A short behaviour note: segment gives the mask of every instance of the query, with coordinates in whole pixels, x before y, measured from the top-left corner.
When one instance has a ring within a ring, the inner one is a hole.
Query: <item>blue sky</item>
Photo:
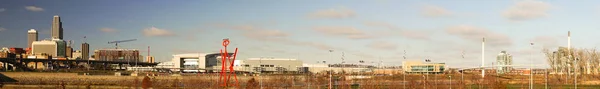
[[[481,37],[487,37],[486,57],[485,65],[491,65],[499,51],[505,50],[514,55],[514,64],[527,65],[532,58],[535,64],[547,66],[541,49],[554,49],[560,46],[566,46],[566,31],[573,31],[572,42],[574,48],[596,48],[600,43],[590,39],[599,38],[600,28],[597,24],[600,20],[600,2],[592,0],[572,1],[544,0],[463,0],[459,1],[437,0],[374,0],[370,1],[348,0],[312,1],[308,0],[296,1],[289,0],[281,1],[268,0],[262,1],[226,1],[222,0],[174,1],[155,0],[137,1],[130,0],[120,1],[89,1],[67,0],[60,1],[4,0],[0,2],[0,47],[26,47],[26,34],[28,29],[38,29],[40,39],[49,38],[52,16],[60,15],[63,22],[65,40],[75,40],[74,48],[78,49],[85,35],[92,49],[112,48],[115,46],[106,42],[115,40],[138,39],[137,41],[120,44],[122,48],[139,49],[146,52],[146,46],[151,46],[151,55],[157,56],[157,61],[168,61],[173,54],[198,52],[207,53],[219,52],[222,47],[220,42],[224,38],[230,38],[232,43],[229,48],[240,47],[239,59],[258,57],[297,58],[307,63],[314,63],[325,60],[329,63],[340,63],[343,51],[347,63],[356,63],[360,60],[377,63],[381,62],[385,65],[400,65],[401,61],[430,59],[435,62],[445,62],[451,67],[471,67],[481,65]],[[529,46],[530,41],[536,43],[533,47]],[[464,52],[465,58],[460,57]],[[331,53],[327,50],[336,50]]]

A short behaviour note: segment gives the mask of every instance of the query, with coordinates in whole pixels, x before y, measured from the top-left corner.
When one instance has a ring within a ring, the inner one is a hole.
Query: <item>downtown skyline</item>
[[[168,61],[173,54],[194,52],[207,53],[218,53],[221,48],[221,40],[225,38],[231,39],[231,46],[240,48],[239,59],[261,57],[296,58],[307,63],[314,63],[325,60],[329,63],[340,63],[344,51],[346,63],[357,63],[361,60],[378,63],[380,59],[387,65],[400,65],[405,51],[407,60],[422,60],[429,59],[435,62],[444,62],[450,67],[473,67],[481,65],[481,38],[486,37],[486,66],[496,61],[496,55],[504,50],[513,55],[514,65],[528,65],[531,58],[535,59],[534,64],[547,66],[547,62],[542,52],[543,48],[554,49],[567,44],[567,31],[572,31],[572,48],[596,48],[600,43],[589,39],[600,37],[600,26],[595,25],[600,20],[600,1],[578,2],[538,0],[478,1],[473,0],[457,1],[394,1],[390,0],[360,1],[312,1],[202,1],[174,2],[152,0],[143,2],[137,1],[104,2],[100,1],[65,1],[60,3],[51,1],[0,1],[0,47],[27,47],[27,29],[37,29],[40,40],[50,38],[52,16],[59,15],[63,24],[64,40],[72,40],[77,44],[81,44],[84,40],[90,44],[90,50],[115,47],[105,42],[129,39],[139,39],[136,41],[120,44],[120,48],[139,49],[145,55],[147,45],[151,47],[151,55],[155,56],[157,62]],[[528,45],[532,42],[536,44],[533,48]],[[74,49],[80,50],[79,45],[74,45]],[[461,56],[464,49],[465,59]],[[334,50],[331,54],[328,50]]]

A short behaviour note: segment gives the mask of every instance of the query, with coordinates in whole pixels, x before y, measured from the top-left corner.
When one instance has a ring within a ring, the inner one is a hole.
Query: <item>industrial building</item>
[[[496,71],[498,74],[502,74],[510,72],[513,68],[511,66],[513,63],[512,59],[512,55],[511,55],[507,53],[505,52],[507,51],[500,51],[502,52],[498,54],[497,59],[497,63],[498,67],[497,67]]]
[[[110,61],[129,62],[140,62],[141,59],[139,50],[135,49],[102,49],[98,50],[95,50],[94,52],[95,56],[95,60],[106,61]]]
[[[403,61],[402,66],[402,67],[405,72],[405,73],[416,74],[436,74],[443,73],[445,69],[445,63],[434,63],[426,62],[426,63],[419,61]]]

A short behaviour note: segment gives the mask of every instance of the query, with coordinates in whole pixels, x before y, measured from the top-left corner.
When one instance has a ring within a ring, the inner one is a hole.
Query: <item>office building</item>
[[[53,18],[51,32],[51,38],[54,39],[63,39],[63,32],[62,23],[60,17],[57,15],[56,14]]]
[[[508,53],[505,52],[507,51],[500,51],[502,52],[498,54],[497,58],[497,62],[498,68],[497,66],[496,72],[499,74],[509,73],[512,69],[512,67],[510,67],[512,64],[512,55],[508,54]]]
[[[139,50],[135,49],[99,49],[101,50],[96,50],[94,51],[95,59],[101,61],[113,61],[130,62],[139,62],[140,58],[140,55]]]
[[[67,56],[67,49],[66,51],[67,47],[67,43],[61,39],[52,39],[52,41],[55,41],[57,45],[57,56],[53,56],[56,58],[66,58]]]
[[[251,71],[263,73],[274,72],[291,72],[298,71],[298,68],[303,66],[303,62],[300,60],[292,59],[272,58],[249,58],[245,60],[237,60],[233,63],[240,67],[238,70],[247,71]]]
[[[66,56],[66,42],[59,39],[54,39],[52,40],[48,40],[34,41],[32,44],[32,49],[31,53],[35,55],[46,54],[50,55],[51,56],[54,58],[65,58]]]
[[[67,44],[65,51],[66,49],[66,53],[64,54],[66,54],[66,58],[72,58],[73,53],[72,55],[73,51],[73,50],[71,46],[71,41],[69,41],[68,46]]]
[[[147,56],[146,61],[146,62],[150,63],[154,63],[155,61],[153,60],[155,60],[153,56]]]
[[[419,61],[403,61],[402,66],[405,73],[414,74],[439,74],[444,72],[445,70],[445,63],[434,63],[426,62],[426,63]]]
[[[49,40],[43,40],[39,41],[34,41],[32,44],[32,54],[37,55],[47,54],[48,55],[53,57],[57,57],[57,48],[58,50],[57,46],[57,42]]]
[[[82,43],[81,50],[81,59],[85,60],[89,60],[90,55],[89,54],[89,44],[87,43]]]
[[[32,29],[28,30],[28,36],[27,34],[28,40],[28,48],[31,48],[32,47],[32,43],[35,41],[38,41],[38,34],[36,30],[35,29]]]
[[[174,68],[173,72],[174,71],[183,72],[220,72],[221,66],[221,60],[220,58],[221,54],[219,53],[206,54],[202,53],[189,53],[185,54],[179,54],[173,55],[173,58],[167,63],[172,63],[167,65],[173,65],[169,67],[162,65],[162,67]],[[230,57],[234,53],[229,53]],[[229,62],[225,63],[228,64]],[[164,63],[159,64],[160,65]],[[182,69],[184,70],[179,70]]]
[[[82,60],[82,54],[80,50],[77,50],[73,52],[72,55],[69,59],[80,60]]]

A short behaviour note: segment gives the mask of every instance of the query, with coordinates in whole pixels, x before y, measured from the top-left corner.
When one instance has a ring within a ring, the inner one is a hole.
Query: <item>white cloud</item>
[[[322,33],[326,35],[333,36],[341,36],[352,39],[362,39],[371,38],[374,36],[366,35],[368,34],[364,32],[353,27],[335,26],[320,26],[318,27],[314,27],[313,30],[318,31],[316,32]]]
[[[551,7],[551,5],[545,2],[532,0],[523,0],[516,3],[516,4],[510,7],[505,11],[502,14],[504,17],[512,21],[518,21],[534,19],[542,17],[547,16],[547,13]]]
[[[422,7],[422,14],[429,17],[438,17],[449,16],[453,14],[452,12],[442,7],[433,5],[426,5]]]
[[[117,30],[112,28],[100,28],[99,30],[106,33],[112,33],[117,32]]]
[[[155,27],[152,27],[148,28],[142,30],[144,31],[142,31],[144,36],[149,36],[147,37],[154,36],[174,36],[175,34],[169,31],[164,29],[160,29]]]
[[[0,12],[3,12],[7,10],[4,8],[0,8]]]
[[[346,8],[340,7],[342,8],[333,8],[324,10],[320,10],[309,14],[309,17],[316,18],[347,18],[355,16],[355,12],[352,10]]]
[[[2,31],[6,31],[7,29],[0,27],[0,33]]]
[[[374,49],[383,50],[396,50],[397,48],[397,44],[392,43],[384,41],[377,41],[367,44],[367,47]]]
[[[31,11],[35,12],[44,11],[44,9],[39,7],[33,6],[26,6],[25,9]]]
[[[457,26],[452,26],[447,28],[446,31],[449,34],[458,36],[463,39],[474,42],[481,42],[483,37],[485,37],[486,41],[486,44],[490,44],[492,46],[508,46],[512,45],[512,42],[510,38],[506,35],[492,32],[486,29],[468,25],[459,25]]]

